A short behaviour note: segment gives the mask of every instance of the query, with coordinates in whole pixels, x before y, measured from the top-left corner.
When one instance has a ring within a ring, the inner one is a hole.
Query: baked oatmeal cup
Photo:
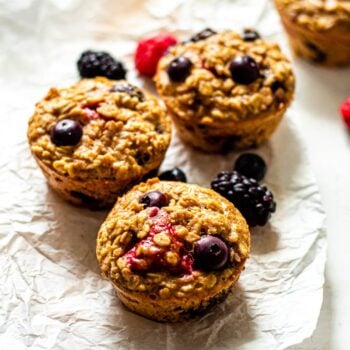
[[[252,30],[246,30],[242,35],[230,31],[219,33],[206,29],[189,40],[170,48],[168,53],[160,60],[155,80],[158,92],[164,101],[182,139],[194,147],[206,152],[223,152],[256,146],[268,140],[278,125],[293,97],[295,81],[290,62],[281,51],[278,45],[261,39],[258,33]]]
[[[125,81],[115,81],[100,77],[93,79],[85,79],[68,88],[51,88],[45,98],[36,104],[35,111],[29,121],[28,136],[31,151],[47,179],[50,186],[65,199],[74,204],[97,208],[111,207],[115,202],[117,197],[149,175],[154,175],[162,161],[170,141],[170,119],[157,99]]]
[[[350,2],[346,0],[275,0],[275,3],[288,36],[292,48],[296,55],[303,57],[312,62],[328,66],[341,66],[350,64]]]
[[[230,292],[233,285],[238,279],[248,257],[250,246],[250,233],[246,222],[238,210],[228,201],[212,190],[203,188],[197,185],[178,182],[162,181],[155,178],[136,186],[125,195],[119,199],[98,232],[96,251],[102,274],[111,281],[120,300],[131,310],[150,319],[165,322],[176,322],[204,313],[212,306],[224,300]]]

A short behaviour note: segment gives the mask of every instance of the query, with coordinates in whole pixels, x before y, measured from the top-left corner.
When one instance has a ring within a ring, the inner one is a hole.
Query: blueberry
[[[285,90],[285,85],[281,82],[277,80],[275,81],[271,84],[271,89],[273,93],[275,93],[279,90],[281,90],[279,89]]]
[[[167,69],[167,72],[170,79],[171,80],[175,82],[183,82],[189,74],[192,66],[192,63],[187,57],[181,56],[172,60],[169,65]]]
[[[321,63],[325,62],[327,58],[327,54],[321,50],[318,46],[311,42],[307,41],[305,41],[305,45],[311,52],[313,56],[311,60],[317,63]]]
[[[242,56],[238,56],[233,59],[230,63],[229,68],[233,79],[236,83],[246,85],[250,84],[257,80],[259,76],[259,67],[256,61],[251,57],[247,55]]]
[[[215,34],[217,34],[217,32],[209,28],[207,28],[205,29],[191,37],[190,40],[192,42],[197,42],[203,40],[204,40]]]
[[[132,85],[128,83],[123,82],[119,82],[115,84],[114,84],[110,90],[112,92],[119,92],[128,94],[133,97],[137,97],[141,102],[144,98],[144,96],[141,90],[135,86]]]
[[[81,124],[77,121],[70,119],[64,119],[59,121],[52,127],[50,135],[51,140],[55,145],[60,146],[69,146],[78,144],[82,137],[83,131]]]
[[[169,201],[165,194],[159,191],[152,191],[145,194],[141,197],[139,202],[145,206],[146,207],[156,207],[160,208],[165,206],[168,205]]]
[[[142,166],[146,164],[151,158],[149,154],[145,153],[138,152],[135,156],[135,159],[140,166]]]
[[[235,164],[234,169],[235,170],[249,178],[252,178],[258,181],[262,180],[266,173],[267,167],[265,161],[261,157],[256,154],[250,153],[246,153],[239,156]]]
[[[170,181],[174,181],[187,182],[186,174],[179,168],[176,167],[174,168],[163,172],[158,176],[160,180]]]
[[[210,235],[204,235],[199,239],[194,246],[194,254],[195,264],[200,268],[204,270],[218,270],[223,268],[226,264],[228,260],[229,256],[229,249],[225,242],[221,239],[217,237]]]
[[[247,42],[251,42],[256,40],[260,38],[260,36],[258,32],[254,30],[250,29],[245,29],[243,33],[243,40]]]

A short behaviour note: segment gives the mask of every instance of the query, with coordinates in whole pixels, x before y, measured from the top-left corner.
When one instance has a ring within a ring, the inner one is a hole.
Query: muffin
[[[347,0],[313,0],[275,0],[275,3],[281,17],[282,22],[288,35],[291,46],[295,54],[305,58],[312,62],[328,66],[341,66],[350,64],[350,2]]]
[[[93,79],[85,79],[68,88],[51,88],[45,98],[36,104],[34,115],[29,119],[28,136],[31,151],[47,179],[50,186],[65,199],[73,204],[98,208],[111,207],[115,202],[117,197],[148,176],[153,176],[163,159],[170,141],[170,119],[157,99],[125,81],[115,81],[100,77]]]
[[[97,240],[97,256],[102,272],[112,283],[121,301],[131,310],[150,319],[165,322],[176,322],[204,313],[212,306],[225,299],[242,271],[250,249],[250,233],[246,222],[238,210],[228,201],[212,190],[192,184],[151,179],[144,183],[139,184],[118,200],[100,229]]]
[[[206,29],[189,40],[172,47],[166,55],[159,62],[155,81],[158,92],[164,101],[183,141],[204,152],[225,152],[235,149],[253,147],[267,141],[278,125],[293,97],[295,81],[291,65],[277,44],[262,40],[257,32],[248,29],[241,35],[231,31],[219,33]]]

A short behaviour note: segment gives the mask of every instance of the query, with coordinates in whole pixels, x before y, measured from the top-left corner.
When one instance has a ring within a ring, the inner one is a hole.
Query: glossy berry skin
[[[250,29],[245,29],[242,36],[243,40],[247,42],[252,42],[258,39],[260,39],[260,36],[258,32],[254,30]]]
[[[139,202],[145,206],[146,207],[156,207],[160,208],[168,205],[169,201],[165,194],[159,191],[152,191],[145,194],[141,197]]]
[[[245,153],[240,155],[236,161],[234,169],[243,175],[249,178],[253,178],[258,181],[262,180],[266,173],[267,167],[265,161],[261,157],[256,154],[250,153]]]
[[[237,56],[230,62],[229,69],[231,73],[232,78],[237,84],[248,85],[256,81],[259,77],[259,67],[256,61],[251,57],[247,55],[242,56]]]
[[[187,57],[181,56],[172,60],[167,68],[167,72],[169,77],[171,81],[176,82],[183,82],[187,77],[190,73],[191,67],[192,67],[192,63]]]
[[[216,34],[217,34],[217,32],[209,28],[206,28],[203,30],[191,37],[189,41],[193,42],[197,42],[203,40],[204,40]]]
[[[51,141],[57,146],[72,146],[78,144],[83,134],[83,130],[81,124],[77,121],[70,119],[64,119],[57,122],[52,128],[50,134]]]
[[[267,189],[267,187],[260,185],[255,179],[249,178],[235,171],[231,172],[227,171],[221,171],[211,183],[211,188],[233,203],[235,206],[241,213],[246,220],[249,226],[253,227],[258,225],[263,226],[267,223],[272,213],[276,212],[276,204],[272,192]]]
[[[187,182],[187,178],[185,173],[179,168],[176,167],[174,168],[163,172],[158,176],[160,180],[169,181],[174,181]]]
[[[108,53],[88,50],[82,53],[77,63],[79,73],[82,78],[91,78],[101,76],[117,80],[121,79],[125,79],[126,74],[126,70],[121,62],[116,60]]]
[[[157,66],[160,59],[167,51],[169,47],[177,43],[177,39],[171,35],[163,34],[158,34],[158,35],[139,41],[137,46],[135,55],[134,60],[136,68],[141,75],[152,77],[156,72]]]
[[[110,90],[112,92],[119,92],[129,94],[130,96],[135,97],[139,100],[141,101],[144,99],[144,95],[142,91],[138,88],[128,83],[123,82],[119,82],[115,84],[114,84]]]
[[[200,240],[195,243],[194,248],[194,257],[195,265],[199,268],[207,271],[218,270],[224,268],[228,261],[229,255],[229,249],[226,243],[221,239],[215,236],[209,235],[202,235]]]
[[[340,108],[340,112],[342,116],[344,122],[349,130],[350,130],[350,98],[348,98],[341,104]]]

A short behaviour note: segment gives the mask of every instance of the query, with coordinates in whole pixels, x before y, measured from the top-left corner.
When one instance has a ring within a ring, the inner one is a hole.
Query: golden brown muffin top
[[[180,297],[202,293],[225,286],[239,274],[249,253],[250,245],[250,236],[249,229],[245,220],[237,209],[228,201],[215,192],[197,185],[178,182],[162,182],[157,179],[152,179],[136,186],[124,196],[119,198],[116,204],[101,227],[97,239],[97,257],[103,274],[111,280],[117,286],[130,291],[152,293],[155,298],[159,297],[165,299],[171,296]],[[196,265],[193,252],[195,243],[206,235],[213,235],[220,238],[228,247],[228,261],[221,269],[209,271]],[[158,191],[166,196],[168,203],[160,208],[146,206],[140,202],[142,197],[151,191]]]
[[[130,177],[141,176],[154,168],[154,163],[158,163],[162,159],[170,141],[170,121],[164,109],[157,99],[125,81],[114,81],[100,77],[92,79],[84,79],[69,88],[51,88],[45,98],[36,104],[34,115],[29,119],[28,137],[31,149],[34,155],[48,166],[60,174],[69,176],[76,179],[101,179],[122,181]],[[50,137],[51,130],[56,123],[64,119],[72,119],[79,122],[83,129],[83,135],[78,144],[71,146],[59,146],[53,143]]]
[[[277,44],[266,41],[259,38],[253,41],[244,41],[241,35],[234,32],[228,31],[213,35],[203,40],[185,42],[172,47],[166,55],[159,61],[155,82],[159,93],[165,101],[169,109],[181,119],[193,121],[204,127],[217,123],[245,120],[257,117],[266,112],[274,112],[283,108],[290,103],[294,90],[294,84],[295,80],[290,62],[282,52]],[[259,64],[259,78],[246,86],[235,82],[232,77],[229,66],[231,61],[236,57],[246,55],[251,57]],[[183,55],[193,63],[189,76],[182,82],[173,82],[169,77],[167,69],[172,60]]]
[[[288,15],[291,21],[304,26],[312,30],[319,31],[325,31],[333,29],[344,31],[348,33],[350,32],[350,0],[275,0],[276,4],[280,11]]]

